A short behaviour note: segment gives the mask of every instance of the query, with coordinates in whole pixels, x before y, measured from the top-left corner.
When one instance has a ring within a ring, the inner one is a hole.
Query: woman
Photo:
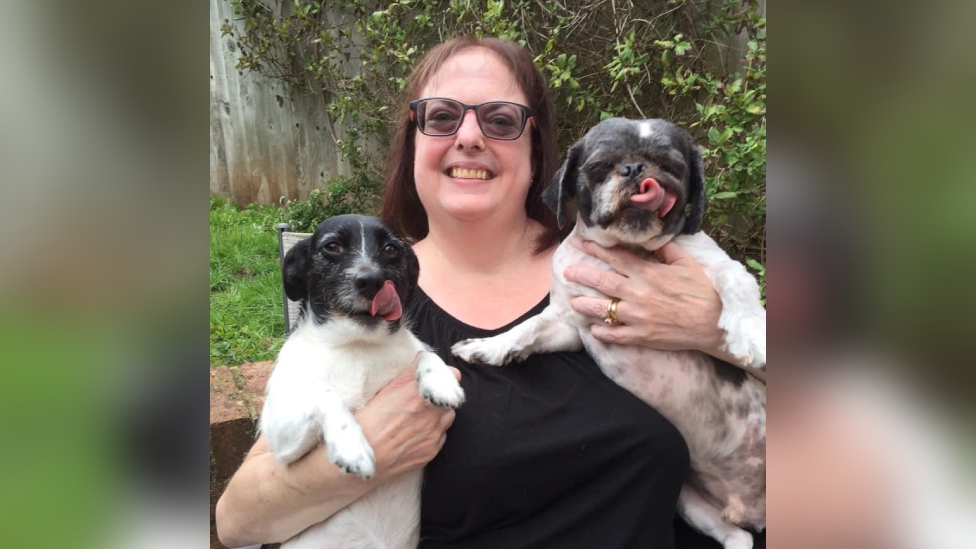
[[[456,365],[468,400],[456,413],[424,405],[408,370],[356,414],[377,457],[377,475],[369,482],[337,472],[320,448],[287,469],[278,464],[260,438],[216,506],[220,539],[230,546],[283,540],[328,517],[386,479],[426,465],[422,507],[421,547],[509,548],[528,547],[674,547],[672,517],[689,458],[682,437],[661,415],[610,381],[584,352],[532,356],[522,364],[504,368],[469,366],[446,351],[461,338],[492,336],[545,309],[550,282],[550,260],[560,237],[553,217],[541,200],[542,190],[557,168],[551,101],[546,85],[527,52],[507,41],[458,38],[434,48],[415,68],[404,91],[412,102],[404,108],[388,158],[384,217],[419,242],[414,247],[421,263],[420,290],[406,308],[419,337],[438,350],[449,364]],[[598,338],[671,349],[698,349],[728,359],[720,352],[719,299],[700,267],[676,245],[660,250],[661,265],[631,262],[625,276],[572,267],[568,277],[598,288],[615,287],[620,325],[593,328]],[[580,298],[573,307],[601,322],[608,302]],[[714,542],[689,534],[701,548]],[[648,308],[657,312],[652,319],[636,316]],[[615,253],[587,246],[597,256]]]

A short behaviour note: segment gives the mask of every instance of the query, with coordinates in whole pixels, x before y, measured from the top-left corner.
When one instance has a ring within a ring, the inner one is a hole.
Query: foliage
[[[277,239],[273,228],[285,211],[273,206],[252,206],[242,209],[218,199],[210,199],[210,332],[211,365],[238,364],[274,358],[284,338],[284,321],[281,302],[281,281],[277,253]]]
[[[488,1],[458,0],[397,0],[383,5],[363,0],[342,0],[327,6],[320,2],[265,0],[230,0],[239,19],[224,23],[223,30],[239,47],[238,69],[257,71],[288,83],[292,92],[319,95],[333,123],[329,129],[350,167],[351,178],[329,183],[325,195],[317,195],[304,206],[288,205],[304,223],[311,223],[320,212],[375,206],[382,162],[373,156],[388,143],[398,94],[412,65],[433,45],[459,33],[512,39],[529,49],[554,90],[558,108],[557,133],[560,146],[566,148],[594,124],[607,117],[666,118],[689,129],[703,148],[711,206],[708,231],[735,257],[765,261],[766,50],[765,17],[760,13],[758,0],[659,0],[638,5],[623,1],[572,3],[549,0]]]

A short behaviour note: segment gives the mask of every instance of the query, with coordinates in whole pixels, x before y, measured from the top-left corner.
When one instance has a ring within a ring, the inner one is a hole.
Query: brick
[[[210,421],[211,483],[226,480],[236,471],[255,439],[255,424],[245,405],[245,397],[239,389],[230,371],[225,366],[211,370],[210,397]]]
[[[216,536],[214,511],[216,503],[226,486],[229,479],[240,465],[247,452],[253,444],[255,436],[255,424],[246,404],[247,396],[242,390],[232,371],[226,367],[211,368],[210,377],[210,501],[211,549],[224,549]]]
[[[274,367],[274,363],[270,361],[244,364],[237,369],[239,374],[237,378],[238,385],[244,394],[246,403],[251,411],[253,419],[257,419],[263,407],[265,396],[265,391],[268,379]]]
[[[210,370],[210,424],[212,425],[243,418],[250,417],[245,405],[244,398],[231,372],[226,366]]]

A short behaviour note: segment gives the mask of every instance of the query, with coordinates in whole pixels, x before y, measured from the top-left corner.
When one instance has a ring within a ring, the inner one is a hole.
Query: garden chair
[[[279,258],[283,273],[284,260],[285,256],[290,249],[301,240],[311,236],[311,233],[292,232],[290,223],[280,223],[276,227],[278,233],[279,253]],[[286,335],[290,335],[296,326],[299,313],[299,303],[289,300],[284,291],[283,281],[282,283],[282,294]]]

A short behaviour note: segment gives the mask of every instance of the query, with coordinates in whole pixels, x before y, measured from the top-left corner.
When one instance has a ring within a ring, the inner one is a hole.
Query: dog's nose
[[[624,177],[628,177],[635,176],[640,174],[644,171],[645,165],[638,163],[630,163],[622,167],[619,171],[620,175]]]
[[[354,284],[357,290],[364,296],[368,298],[374,297],[382,287],[385,281],[383,275],[378,272],[360,272],[354,278]]]

